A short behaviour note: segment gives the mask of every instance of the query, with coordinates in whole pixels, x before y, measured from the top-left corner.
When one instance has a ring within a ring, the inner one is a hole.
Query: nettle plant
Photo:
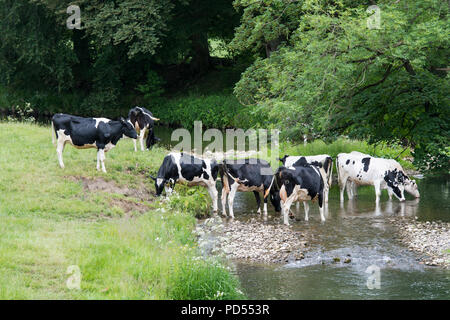
[[[23,106],[19,105],[13,106],[11,109],[11,114],[7,118],[9,122],[23,122],[30,123],[35,121],[35,117],[32,115],[34,111],[29,102],[26,102]]]

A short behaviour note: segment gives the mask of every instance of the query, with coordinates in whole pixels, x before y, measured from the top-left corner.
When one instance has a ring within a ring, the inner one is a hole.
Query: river
[[[303,205],[297,213],[298,221],[293,221],[293,229],[313,234],[313,238],[305,255],[305,259],[284,265],[266,265],[235,261],[235,272],[238,276],[245,292],[250,299],[450,299],[450,271],[419,264],[418,256],[406,248],[396,237],[396,229],[391,220],[401,216],[429,221],[450,221],[450,181],[441,179],[423,179],[418,182],[421,193],[421,200],[407,200],[404,204],[396,200],[389,201],[385,190],[378,210],[376,210],[374,191],[372,187],[360,187],[358,198],[352,201],[346,200],[342,209],[339,203],[338,186],[333,186],[330,192],[327,221],[321,222],[317,205],[311,205],[309,223],[303,220]],[[257,215],[253,212],[255,205],[253,194],[248,193],[238,193],[235,202],[235,214],[238,219],[244,220]],[[375,288],[369,289],[367,283],[374,276],[365,272],[370,265],[379,268],[379,289]],[[270,207],[269,216],[278,215]],[[348,263],[343,263],[347,259],[352,260]],[[339,263],[334,258],[340,258]]]
[[[391,220],[401,217],[426,221],[450,221],[450,180],[434,178],[417,180],[421,196],[420,200],[409,198],[404,204],[396,200],[389,201],[384,189],[379,208],[375,207],[375,197],[373,187],[359,187],[358,196],[353,202],[346,200],[342,208],[339,202],[339,191],[336,185],[331,188],[326,222],[321,223],[317,204],[311,204],[309,222],[303,221],[303,205],[297,212],[298,220],[291,223],[293,230],[303,231],[313,236],[304,259],[283,265],[249,263],[245,261],[232,261],[234,272],[239,278],[245,293],[249,299],[450,299],[450,270],[425,266],[419,263],[417,254],[410,251],[397,239],[397,231]],[[253,194],[238,192],[234,204],[235,218],[244,221],[250,218],[260,218],[255,212],[255,200]],[[165,145],[170,145],[170,130],[158,127],[156,132],[162,139]],[[379,286],[369,288],[374,275],[365,272],[369,266],[379,271]],[[269,219],[265,223],[275,223],[272,218],[280,216],[269,203]]]

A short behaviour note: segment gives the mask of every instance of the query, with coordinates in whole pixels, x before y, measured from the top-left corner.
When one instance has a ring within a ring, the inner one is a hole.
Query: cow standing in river
[[[140,143],[141,151],[145,151],[143,141],[146,133],[147,133],[146,146],[147,149],[151,148],[151,146],[161,139],[155,137],[154,132],[154,122],[160,119],[153,117],[152,113],[148,110],[144,108],[137,106],[129,110],[128,118],[134,127],[136,131],[139,136],[138,137]],[[136,139],[133,139],[134,147],[136,153],[137,151],[137,143]]]
[[[306,201],[318,201],[321,221],[325,221],[324,210],[324,190],[326,182],[326,175],[323,169],[304,162],[302,166],[292,166],[288,168],[283,166],[278,169],[275,174],[275,179],[273,189],[271,192],[271,196],[273,196],[276,209],[281,209],[281,213],[283,218],[284,224],[289,225],[288,216],[292,203],[298,201],[303,201],[305,209],[305,221],[308,221],[309,205]]]
[[[52,118],[52,130],[55,134],[57,139],[57,147],[56,149],[60,166],[62,168],[64,168],[63,158],[62,154],[66,143],[69,143],[78,149],[97,148],[97,170],[100,170],[100,163],[103,172],[106,172],[104,161],[105,159],[105,153],[115,147],[118,142],[124,135],[134,139],[137,139],[137,134],[131,123],[122,119],[115,121],[105,118],[85,118],[61,113],[55,114]],[[53,142],[54,138],[52,134]]]
[[[239,160],[224,160],[221,166],[220,175],[222,183],[222,210],[224,215],[226,216],[226,208],[227,196],[228,198],[228,206],[230,217],[234,218],[233,205],[235,196],[237,191],[246,192],[253,192],[255,196],[258,208],[257,211],[261,215],[261,204],[260,193],[263,193],[264,209],[263,207],[264,216],[267,216],[267,202],[273,179],[273,172],[268,162],[260,159],[241,159]]]
[[[326,178],[326,182],[324,193],[324,199],[325,203],[328,203],[328,197],[332,182],[332,174],[333,162],[332,157],[326,154],[321,155],[307,156],[292,156],[286,155],[282,158],[278,159],[284,164],[282,165],[286,167],[297,166],[301,166],[305,162],[309,164],[313,165],[319,168],[323,168]]]
[[[392,159],[377,158],[372,156],[357,152],[351,153],[342,153],[337,156],[336,164],[340,189],[340,200],[342,204],[344,200],[344,191],[347,186],[349,181],[356,186],[351,186],[351,190],[346,191],[350,200],[354,194],[353,189],[360,185],[373,185],[375,189],[376,199],[376,204],[378,204],[381,193],[381,189],[387,189],[390,200],[393,194],[401,201],[405,201],[404,190],[417,198],[420,197],[417,184],[407,176],[398,162]]]

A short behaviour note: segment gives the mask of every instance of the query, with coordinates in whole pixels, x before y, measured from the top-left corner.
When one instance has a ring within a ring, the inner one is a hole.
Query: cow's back
[[[385,175],[388,171],[395,168],[394,164],[388,159],[378,158],[362,154],[338,154],[338,166],[339,174],[348,175],[349,179],[354,182],[361,185],[373,185],[374,181],[380,181],[383,185]]]

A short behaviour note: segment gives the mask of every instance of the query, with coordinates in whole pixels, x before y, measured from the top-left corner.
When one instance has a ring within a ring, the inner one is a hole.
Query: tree
[[[76,62],[76,58],[67,41],[69,37],[67,30],[59,23],[51,10],[41,2],[21,0],[16,1],[10,0],[0,0],[0,84],[8,85],[17,88],[26,87],[30,89],[37,88],[43,85],[54,87],[58,90],[62,90],[71,86],[72,78],[71,66]]]
[[[285,2],[292,6],[297,6],[295,17],[302,11],[297,28],[289,34],[285,43],[267,58],[260,57],[244,74],[234,89],[239,99],[247,104],[254,104],[256,112],[267,114],[269,121],[288,129],[286,135],[298,139],[305,133],[312,133],[326,139],[345,134],[374,143],[382,142],[399,143],[414,150],[415,162],[421,168],[449,170],[449,80],[447,72],[449,49],[448,3],[436,0],[428,0],[417,2],[401,2],[383,1],[378,3],[381,13],[380,29],[368,29],[367,20],[371,13],[366,12],[367,7],[354,2],[326,1]],[[243,43],[237,34],[234,43]],[[276,16],[288,10],[278,9]]]

